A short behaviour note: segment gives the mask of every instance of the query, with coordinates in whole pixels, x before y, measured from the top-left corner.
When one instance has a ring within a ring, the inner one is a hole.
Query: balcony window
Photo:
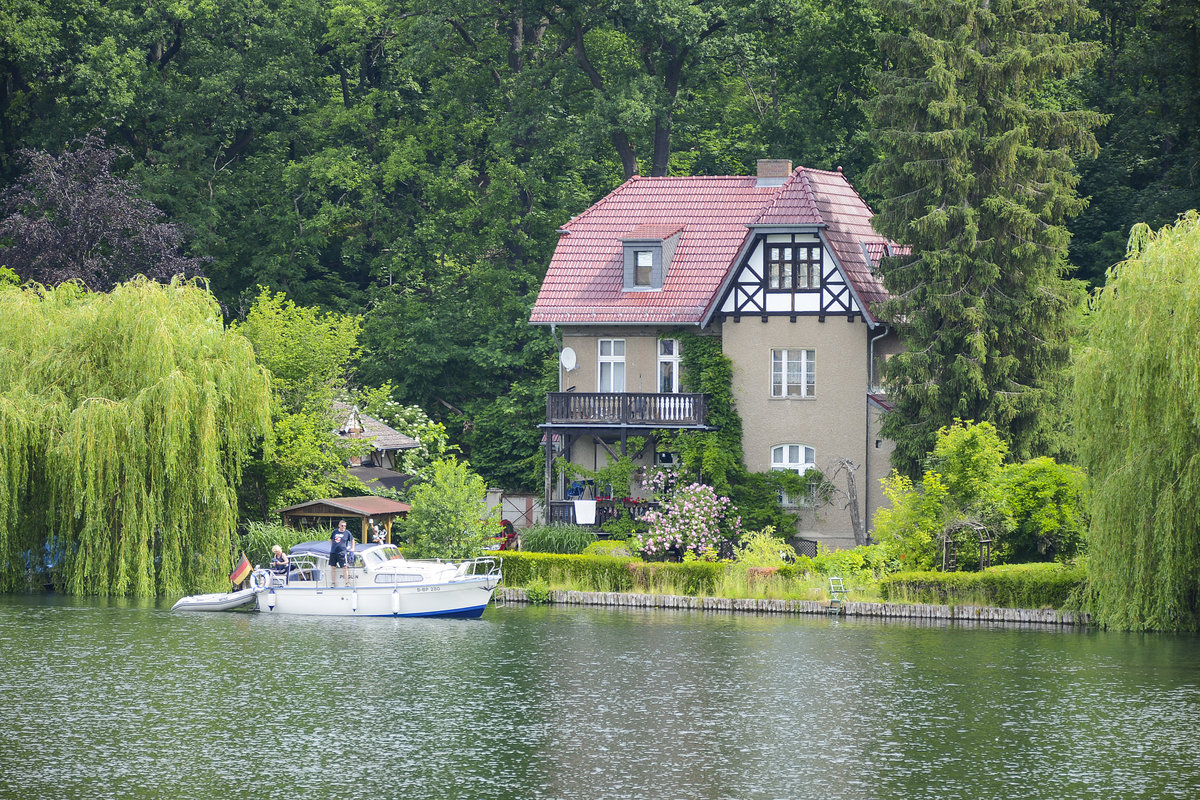
[[[659,393],[679,393],[680,353],[679,340],[673,339],[663,339],[658,342],[659,350],[658,360],[659,370]]]
[[[625,393],[625,340],[619,339],[600,339],[599,344],[598,371],[599,378],[598,385],[598,391],[602,393]]]

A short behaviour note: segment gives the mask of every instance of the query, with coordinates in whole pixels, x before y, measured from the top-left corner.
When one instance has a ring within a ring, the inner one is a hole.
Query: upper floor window
[[[659,385],[658,392],[663,393],[678,393],[680,389],[679,381],[680,365],[680,353],[679,340],[673,339],[663,339],[658,342],[659,350],[658,360],[659,370]]]
[[[811,397],[815,395],[815,351],[810,349],[772,349],[771,354],[771,397]]]
[[[767,269],[768,289],[784,291],[816,289],[820,288],[820,247],[816,244],[784,244],[770,243],[766,245],[767,255]]]
[[[654,264],[654,252],[650,250],[635,250],[634,278],[633,285],[638,288],[650,288],[652,285],[652,272]]]
[[[625,393],[625,339],[599,339],[598,374],[598,391],[605,393]]]

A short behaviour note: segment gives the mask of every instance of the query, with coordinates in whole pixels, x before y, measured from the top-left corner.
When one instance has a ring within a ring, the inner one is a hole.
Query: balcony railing
[[[642,500],[634,502],[628,502],[620,500],[597,500],[596,505],[595,523],[589,527],[598,527],[611,520],[626,516],[638,520],[648,511],[659,508],[659,503]],[[547,524],[576,524],[574,501],[550,501],[547,510]]]
[[[702,427],[706,425],[706,395],[678,393],[587,393],[564,392],[547,394],[547,424],[564,424],[627,425],[664,428],[681,427]]]

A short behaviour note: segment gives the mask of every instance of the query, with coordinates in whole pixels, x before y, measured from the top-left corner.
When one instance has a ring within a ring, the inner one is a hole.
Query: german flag
[[[246,579],[252,573],[252,566],[243,552],[241,559],[229,576],[231,583],[236,586]]]

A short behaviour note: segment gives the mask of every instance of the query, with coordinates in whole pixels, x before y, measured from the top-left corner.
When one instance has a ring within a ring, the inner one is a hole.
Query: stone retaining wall
[[[829,614],[829,602],[803,600],[741,599],[606,592],[590,592],[555,590],[550,593],[548,602],[553,604],[701,610],[708,611],[792,614]],[[870,617],[983,622],[1062,625],[1090,625],[1089,615],[1050,609],[1018,609],[991,607],[855,602],[844,602],[837,613],[849,617]],[[529,603],[525,590],[517,588],[499,588],[494,595],[497,602]]]

